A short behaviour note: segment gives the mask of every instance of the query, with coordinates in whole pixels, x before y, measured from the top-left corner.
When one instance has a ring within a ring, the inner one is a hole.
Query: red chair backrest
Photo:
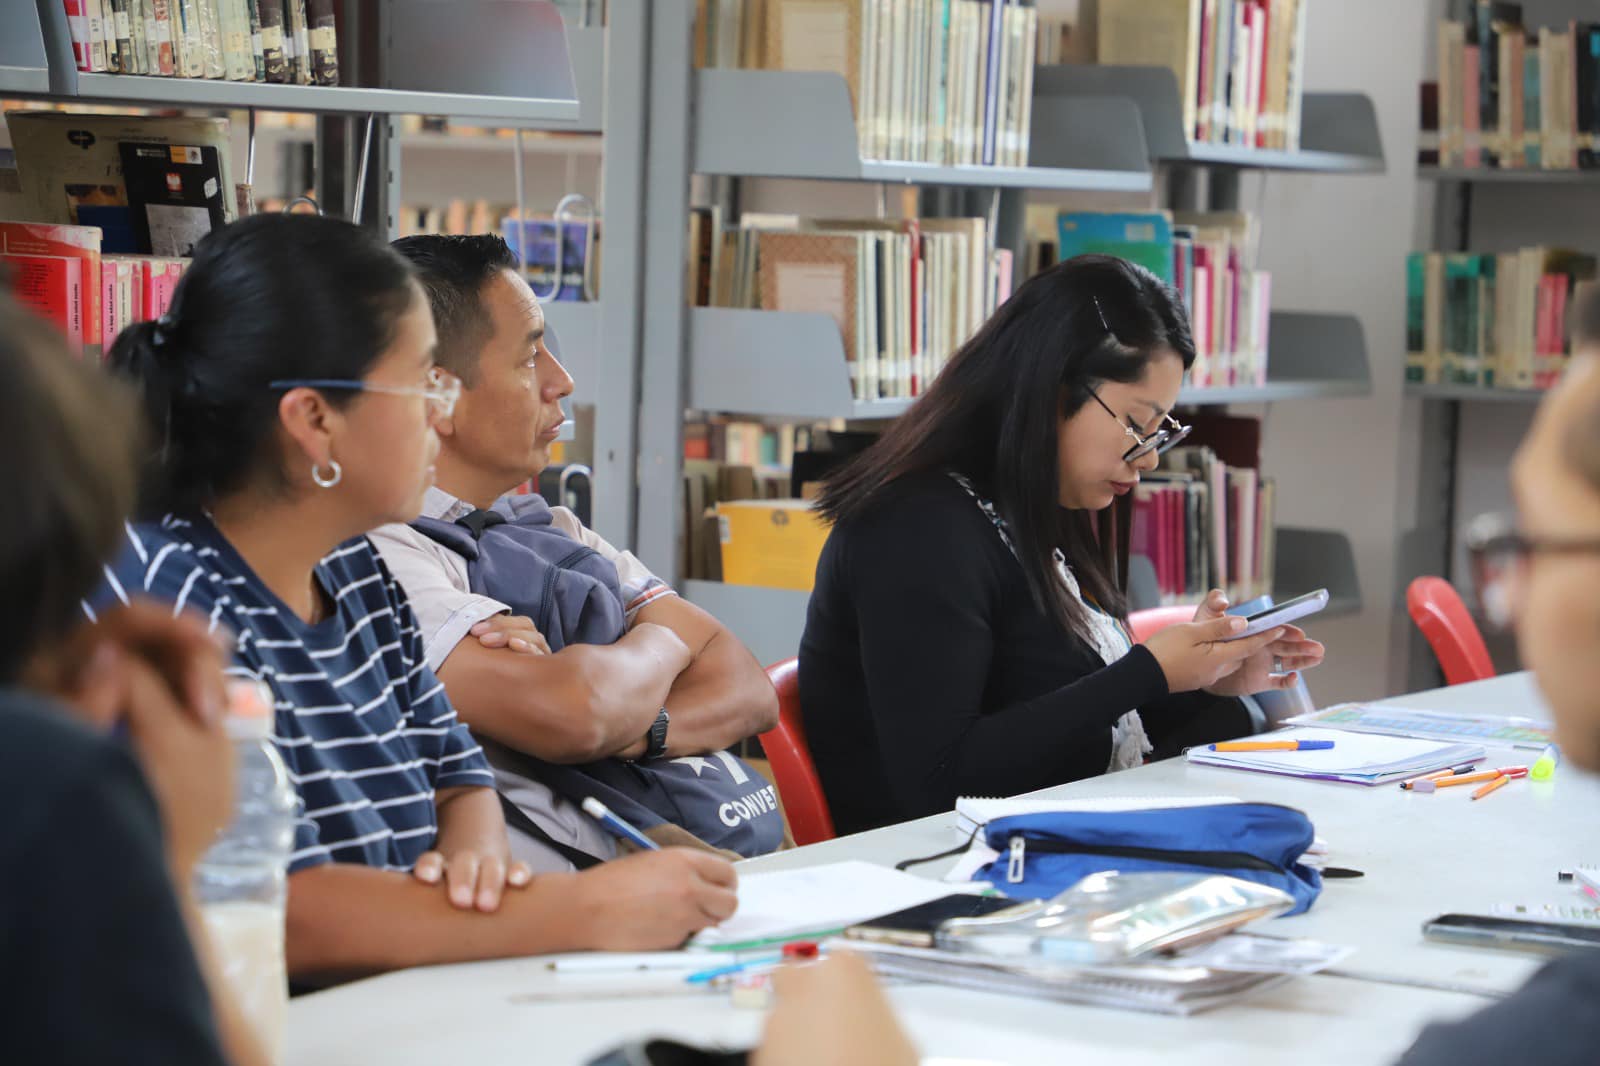
[[[779,701],[779,721],[776,727],[759,737],[764,752],[769,760],[792,834],[797,844],[802,845],[833,839],[836,833],[806,739],[800,704],[797,659],[792,658],[767,667],[767,674],[777,692]]]
[[[1193,620],[1195,608],[1191,606],[1174,606],[1153,608],[1131,612],[1128,618],[1129,627],[1136,642],[1143,642],[1156,632],[1172,624],[1185,623]]]
[[[1413,579],[1407,590],[1407,605],[1410,616],[1428,642],[1442,668],[1447,685],[1453,685],[1492,678],[1496,673],[1483,638],[1460,596],[1450,583],[1439,577],[1426,576]]]

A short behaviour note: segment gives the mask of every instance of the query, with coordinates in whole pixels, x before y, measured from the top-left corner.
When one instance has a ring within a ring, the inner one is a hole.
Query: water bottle
[[[272,1062],[278,1060],[286,1018],[288,996],[285,955],[286,870],[293,846],[295,795],[284,765],[272,742],[273,696],[261,682],[235,682],[229,685],[227,727],[236,756],[236,796],[232,821],[200,861],[195,872],[197,895],[217,960],[245,1017],[251,1022]]]

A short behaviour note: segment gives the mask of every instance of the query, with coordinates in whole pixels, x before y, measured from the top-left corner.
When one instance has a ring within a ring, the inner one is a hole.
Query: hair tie
[[[157,348],[162,348],[170,343],[177,326],[177,320],[169,313],[165,313],[155,321],[151,338],[152,345]]]

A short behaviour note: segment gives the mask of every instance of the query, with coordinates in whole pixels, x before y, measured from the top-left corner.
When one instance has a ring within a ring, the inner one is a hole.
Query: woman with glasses
[[[429,306],[407,263],[374,236],[350,224],[316,216],[273,216],[246,219],[202,241],[165,318],[125,329],[112,348],[111,364],[139,383],[156,447],[146,479],[146,521],[135,525],[99,602],[146,593],[235,636],[234,675],[265,680],[276,698],[275,738],[300,801],[289,880],[287,951],[290,976],[318,983],[408,965],[596,947],[669,947],[733,911],[733,869],[710,854],[668,851],[623,859],[580,875],[536,877],[509,857],[505,826],[487,762],[427,665],[414,614],[364,532],[418,515],[439,445],[432,424],[452,410],[458,386],[434,367],[435,330]]]
[[[949,810],[960,795],[1012,795],[1138,764],[1188,745],[1246,733],[1252,722],[1236,696],[1293,685],[1297,671],[1320,663],[1324,649],[1293,626],[1229,643],[1244,622],[1221,615],[1228,603],[1213,590],[1192,623],[1171,626],[1137,646],[1128,635],[1124,594],[1129,493],[1164,452],[1189,432],[1171,414],[1194,350],[1180,296],[1151,274],[1120,259],[1083,255],[1032,278],[958,351],[924,397],[870,448],[826,484],[818,508],[835,524],[819,563],[800,652],[800,689],[807,734],[838,830],[843,833]]]

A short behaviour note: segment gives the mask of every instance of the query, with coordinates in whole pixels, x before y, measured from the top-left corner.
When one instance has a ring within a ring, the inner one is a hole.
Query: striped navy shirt
[[[208,617],[211,628],[226,627],[237,636],[237,651],[229,674],[265,680],[275,694],[275,739],[298,795],[297,825],[291,871],[331,861],[358,863],[391,870],[409,870],[437,838],[435,791],[455,786],[493,786],[492,776],[481,750],[456,715],[425,658],[422,638],[403,592],[365,536],[343,543],[316,566],[316,576],[338,609],[316,625],[306,623],[266,587],[209,520],[166,517],[160,523],[128,525],[126,547],[116,564],[106,569],[107,584],[85,609],[142,594]]]

